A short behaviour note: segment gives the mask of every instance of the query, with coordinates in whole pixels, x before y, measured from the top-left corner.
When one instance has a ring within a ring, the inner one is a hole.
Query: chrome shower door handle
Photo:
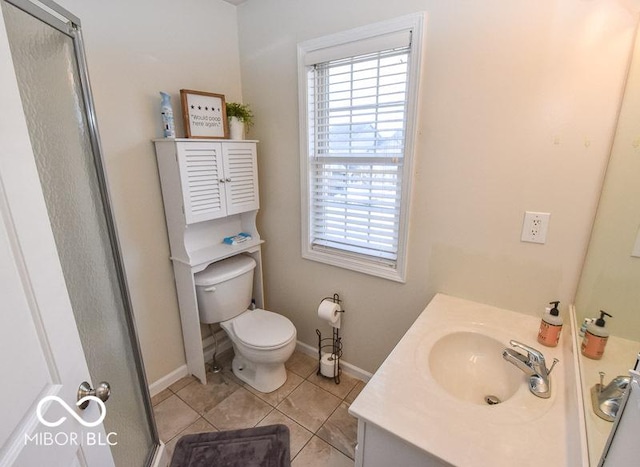
[[[77,396],[77,401],[78,401],[85,397],[90,396],[95,396],[105,403],[109,398],[111,393],[110,384],[104,381],[99,383],[96,389],[92,389],[89,383],[85,381],[79,386]],[[88,399],[78,406],[82,410],[86,409],[90,402]]]

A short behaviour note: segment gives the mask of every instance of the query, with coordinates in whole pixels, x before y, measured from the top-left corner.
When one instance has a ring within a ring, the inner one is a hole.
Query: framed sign
[[[180,91],[184,125],[187,138],[202,138],[223,139],[228,137],[228,125],[226,115],[225,99],[224,95],[184,89]]]

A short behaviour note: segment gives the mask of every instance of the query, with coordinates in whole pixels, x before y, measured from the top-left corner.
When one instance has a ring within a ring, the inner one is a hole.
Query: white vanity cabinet
[[[451,467],[451,464],[447,463],[407,442],[375,424],[358,419],[358,430],[355,460],[355,467],[387,467],[391,466],[406,467]]]
[[[194,275],[212,263],[239,254],[248,254],[256,260],[257,266],[254,272],[254,298],[258,307],[263,307],[261,248],[262,241],[256,227],[256,217],[259,207],[257,160],[257,142],[245,140],[175,139],[156,139],[155,144],[169,241],[178,297],[188,371],[206,384],[202,335],[198,312],[195,288]],[[224,238],[234,236],[241,232],[251,234],[251,240],[235,245],[224,244]]]

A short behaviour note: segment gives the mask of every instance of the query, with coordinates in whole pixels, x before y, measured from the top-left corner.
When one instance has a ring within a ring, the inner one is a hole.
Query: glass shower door
[[[94,387],[101,381],[107,381],[111,386],[112,394],[107,403],[107,416],[104,421],[105,431],[117,434],[109,440],[118,442],[111,447],[116,465],[129,467],[149,465],[159,444],[138,345],[129,297],[112,216],[86,72],[78,19],[48,0],[45,8],[27,0],[0,0],[38,171],[62,269]]]

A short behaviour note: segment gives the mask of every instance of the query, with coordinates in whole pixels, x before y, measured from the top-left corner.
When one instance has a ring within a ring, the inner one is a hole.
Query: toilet
[[[287,378],[284,364],[295,350],[297,333],[293,323],[284,316],[262,309],[249,309],[251,302],[253,286],[253,275],[256,264],[254,259],[245,255],[236,256],[211,264],[204,270],[194,275],[200,322],[207,324],[219,323],[231,340],[235,354],[232,364],[233,373],[240,379],[259,391],[265,393],[271,392],[283,385]]]

